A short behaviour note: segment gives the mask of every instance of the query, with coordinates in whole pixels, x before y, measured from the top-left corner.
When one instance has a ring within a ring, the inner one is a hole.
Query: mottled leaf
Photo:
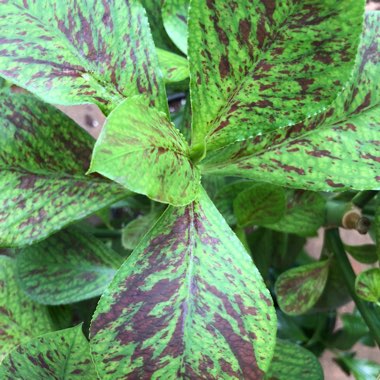
[[[189,78],[189,74],[188,61],[184,58],[179,55],[170,52],[162,49],[157,49],[157,54],[160,67],[163,74],[165,83],[168,84],[180,82],[185,80]]]
[[[43,241],[21,250],[17,256],[17,272],[21,287],[30,298],[42,304],[58,305],[77,302],[101,295],[112,279],[122,262],[121,257],[93,236],[78,228],[71,227],[66,230],[63,230]]]
[[[329,271],[329,260],[325,260],[305,265],[291,269],[281,274],[278,278],[275,285],[275,291],[277,296],[277,300],[281,310],[290,315],[297,315],[305,313],[311,309],[316,303],[322,294],[325,287]]]
[[[185,205],[194,200],[197,195],[200,184],[200,172],[190,160],[188,145],[181,134],[167,118],[165,114],[146,106],[140,97],[127,98],[109,116],[94,149],[89,172],[97,172],[119,183],[134,192],[146,195],[154,200],[175,205]]]
[[[50,379],[69,380],[96,380],[97,376],[94,365],[91,359],[88,341],[86,339],[83,334],[81,325],[75,327],[45,334],[20,345],[5,358],[0,367],[0,377],[4,380],[29,380],[33,379],[46,380]]]
[[[364,299],[370,302],[378,303],[380,307],[380,268],[372,268],[360,273],[356,278],[355,285],[355,290],[357,294],[360,298]]]
[[[157,220],[160,214],[157,212],[151,212],[151,213],[141,216],[128,223],[126,227],[122,231],[122,243],[123,247],[129,250],[134,250],[144,235],[152,228],[154,224]]]
[[[193,142],[200,145],[205,138],[208,153],[240,141],[238,158],[244,154],[240,149],[258,150],[251,140],[279,129],[284,129],[305,119],[309,115],[320,111],[331,103],[349,78],[352,70],[361,31],[364,8],[363,1],[349,0],[342,3],[331,0],[283,1],[252,1],[192,0],[189,16],[189,51],[193,108]],[[227,154],[224,159],[237,158]]]
[[[188,33],[187,20],[189,4],[190,0],[163,0],[162,15],[164,26],[168,34],[177,47],[185,54],[187,54],[187,41]]]
[[[234,211],[239,225],[243,227],[251,225],[263,225],[277,222],[285,213],[286,198],[285,197],[285,191],[280,187],[264,183],[259,183],[246,190],[245,190],[237,195],[233,202]]]
[[[45,306],[39,305],[28,299],[18,285],[16,278],[16,267],[14,259],[4,256],[0,256],[0,363],[6,354],[15,346],[28,340],[32,337],[52,330],[53,326],[48,310]]]
[[[361,263],[367,264],[371,264],[375,263],[378,259],[376,249],[377,251],[377,248],[375,244],[364,244],[366,245],[355,246],[349,245],[345,245],[344,247],[346,252],[347,252],[357,261]]]
[[[272,183],[311,190],[334,191],[343,191],[351,188],[358,189],[378,189],[380,179],[377,169],[379,157],[379,145],[378,140],[380,120],[378,78],[380,74],[379,55],[379,16],[374,12],[366,16],[366,31],[363,35],[355,70],[350,82],[330,107],[326,107],[324,111],[315,115],[310,112],[310,117],[287,128],[278,129],[274,132],[255,136],[249,141],[238,142],[213,153],[208,147],[208,155],[204,163],[204,171],[242,176]],[[346,2],[340,6],[349,7],[351,12],[353,8]],[[251,157],[247,150],[253,150]],[[360,6],[359,2],[355,2],[355,7]],[[329,9],[339,9],[334,5]],[[332,67],[340,67],[331,62]],[[299,107],[296,103],[295,110]]]
[[[267,224],[265,227],[279,231],[296,234],[304,237],[316,235],[319,227],[324,223],[325,215],[325,200],[322,195],[315,192],[296,190],[295,191],[289,190],[287,194],[286,206],[284,216],[275,223]]]
[[[137,0],[79,0],[57,1],[53,3],[49,0],[1,0],[0,27],[0,74],[14,83],[31,91],[50,103],[67,105],[89,103],[95,103],[108,112],[125,97],[144,93],[153,105],[162,110],[167,109],[164,84],[160,74],[155,50],[144,9]]]
[[[280,340],[278,339],[276,343],[275,352],[268,371],[265,376],[265,380],[323,380],[324,378],[322,368],[318,360],[313,353],[298,345],[285,341]]]
[[[182,208],[169,207],[157,223],[123,265],[102,297],[95,312],[90,331],[93,356],[100,376],[103,380],[132,379],[142,378],[197,379],[204,378],[206,373],[208,379],[259,379],[267,369],[272,355],[275,341],[275,315],[270,295],[249,256],[209,199],[203,190],[198,201]]]
[[[9,96],[0,92],[0,241],[0,245],[5,247],[26,245],[44,238],[73,221],[81,219],[129,194],[123,188],[106,180],[92,176],[85,176],[85,172],[89,165],[93,144],[93,139],[70,119],[52,106],[47,105],[29,95],[13,94]]]

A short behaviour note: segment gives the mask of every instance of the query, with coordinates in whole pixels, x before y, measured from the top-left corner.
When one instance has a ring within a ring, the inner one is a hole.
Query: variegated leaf
[[[0,245],[5,247],[26,245],[44,238],[73,221],[83,218],[129,194],[121,187],[104,179],[84,176],[89,164],[93,143],[93,139],[70,119],[52,106],[47,105],[29,95],[0,93]]]
[[[0,256],[0,363],[9,351],[17,345],[27,341],[34,336],[48,332],[52,330],[53,324],[49,316],[48,309],[44,306],[36,304],[27,297],[20,288],[16,279],[16,265],[14,260],[5,256]]]
[[[296,344],[278,339],[276,343],[274,356],[268,371],[265,376],[264,380],[322,380],[324,379],[322,367],[318,360],[312,352]]]
[[[165,83],[170,84],[179,82],[184,81],[189,78],[189,74],[188,61],[184,58],[179,55],[170,52],[162,49],[157,49],[157,54],[160,67],[163,74]]]
[[[246,251],[220,215],[203,190],[198,201],[182,208],[169,208],[120,269],[115,278],[100,300],[92,322],[90,334],[93,355],[99,375],[105,380],[158,378],[175,379],[202,379],[207,374],[207,379],[259,379],[267,369],[272,355],[275,341],[275,315],[270,295]]]
[[[120,256],[90,234],[79,228],[70,227],[66,230],[63,230],[43,241],[21,250],[17,256],[17,273],[20,284],[25,293],[32,299],[41,304],[55,305],[72,303],[91,298],[101,295],[114,276],[122,261]]]
[[[163,0],[162,15],[164,25],[167,32],[170,37],[177,47],[185,54],[187,54],[187,42],[188,32],[187,21],[188,11],[190,0]]]
[[[290,315],[297,315],[302,314],[310,310],[316,303],[321,296],[325,287],[328,278],[329,268],[329,260],[324,260],[294,268],[282,273],[278,278],[275,285],[275,291],[277,296],[277,300],[281,310]]]
[[[33,379],[46,380],[50,379],[69,380],[97,380],[97,375],[90,354],[88,342],[83,334],[81,325],[75,327],[46,334],[20,345],[5,358],[0,367],[0,377],[4,380],[29,380]]]
[[[236,175],[293,187],[326,191],[343,191],[349,189],[376,189],[380,187],[380,177],[377,169],[380,155],[378,136],[380,132],[380,94],[378,80],[380,73],[380,53],[379,42],[380,16],[377,12],[367,13],[365,31],[362,38],[356,65],[352,79],[331,106],[315,116],[310,113],[310,117],[289,127],[254,137],[250,140],[236,143],[218,151],[210,152],[204,164],[204,171],[230,175]],[[249,158],[246,150],[253,150],[252,154]],[[302,108],[301,104],[295,104],[295,109]],[[352,8],[345,1],[344,6]],[[335,68],[340,66],[330,62]],[[360,3],[355,1],[355,7]]]
[[[366,301],[377,303],[380,307],[380,268],[371,268],[359,274],[356,279],[355,284],[355,290],[358,296],[363,299],[368,300]]]
[[[189,204],[197,195],[200,184],[200,172],[191,161],[188,145],[181,134],[168,119],[165,114],[147,106],[140,96],[126,99],[109,116],[94,149],[89,173],[97,172],[135,192],[146,195],[154,200],[179,206]]]
[[[72,104],[95,103],[107,112],[127,96],[145,94],[152,104],[163,111],[167,109],[164,85],[158,66],[157,58],[148,23],[144,10],[137,0],[71,0],[65,1],[35,0],[0,0],[0,74],[14,83],[31,91],[50,103],[68,105]]]

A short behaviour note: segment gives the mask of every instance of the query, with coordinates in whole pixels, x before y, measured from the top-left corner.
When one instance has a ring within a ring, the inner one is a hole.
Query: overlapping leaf
[[[310,310],[316,303],[321,296],[325,287],[329,271],[329,260],[324,260],[291,269],[281,274],[278,278],[275,285],[277,299],[281,310],[290,315],[297,315],[302,314]]]
[[[200,172],[191,161],[188,145],[180,133],[167,118],[165,114],[147,106],[140,96],[127,99],[116,108],[108,118],[94,149],[89,172],[97,172],[119,183],[132,191],[146,195],[154,200],[175,205],[185,205],[194,200],[197,195],[200,184]]]
[[[85,172],[88,167],[94,140],[70,119],[59,111],[29,95],[14,94],[8,95],[0,92],[0,241],[0,246],[21,246],[40,240],[71,222],[85,217],[129,194],[116,184],[95,177],[85,176]]]
[[[31,337],[51,331],[53,327],[47,308],[44,306],[39,305],[28,299],[18,285],[16,278],[16,266],[14,260],[5,256],[0,256],[0,363],[4,357],[13,347],[30,339]]]
[[[374,244],[364,244],[366,245],[355,246],[349,245],[345,245],[344,247],[346,252],[347,252],[356,260],[361,263],[370,264],[371,264],[375,263],[378,259],[376,249],[377,251],[377,246]]]
[[[127,96],[145,94],[152,104],[161,109],[166,110],[166,101],[164,85],[158,67],[157,59],[146,16],[143,8],[137,0],[95,0],[91,2],[84,0],[57,1],[53,3],[49,0],[2,0],[0,14],[0,74],[16,84],[37,94],[45,101],[57,104],[72,104],[95,103],[107,112]]]
[[[355,284],[355,290],[358,296],[368,301],[380,304],[380,268],[371,268],[359,274],[356,279]]]
[[[188,11],[190,0],[163,0],[162,14],[163,22],[166,30],[168,34],[177,47],[185,54],[187,54],[187,42],[188,32],[187,21]]]
[[[276,344],[274,356],[271,363],[268,371],[265,376],[265,380],[323,380],[324,378],[322,368],[318,360],[311,352],[304,348],[295,344],[278,339]]]
[[[83,335],[81,325],[61,331],[52,332],[31,340],[21,345],[14,350],[5,358],[0,367],[0,375],[1,379],[6,380],[56,379],[63,380],[95,380],[97,377],[94,365],[91,359],[88,341]]]
[[[268,367],[273,350],[275,331],[275,317],[269,293],[246,251],[203,191],[198,201],[183,208],[169,208],[121,268],[113,281],[100,300],[91,325],[91,339],[92,351],[98,372],[102,379],[169,378],[203,378],[207,372],[207,379],[259,379]]]
[[[157,54],[160,67],[164,77],[165,84],[177,83],[188,79],[189,75],[188,61],[184,58],[179,55],[170,52],[162,49],[157,49]]]
[[[18,277],[21,286],[28,296],[39,303],[53,305],[73,303],[101,295],[112,279],[121,264],[120,256],[90,234],[79,228],[70,227],[66,230],[61,231],[45,240],[30,247],[24,248],[17,256],[17,267]]]
[[[289,186],[326,191],[343,191],[350,188],[359,189],[378,189],[380,178],[377,170],[379,159],[379,144],[378,140],[380,120],[380,93],[378,85],[379,70],[379,33],[380,17],[375,11],[366,15],[366,28],[362,38],[361,45],[354,74],[350,82],[334,103],[323,112],[286,128],[277,130],[274,134],[263,132],[263,136],[257,136],[250,140],[231,145],[214,153],[210,151],[204,168],[213,172],[242,176]],[[243,158],[247,150],[252,149],[256,151],[251,157]],[[221,163],[229,157],[232,159],[225,165]],[[332,60],[330,65],[339,68]],[[302,108],[301,103],[293,107]],[[355,2],[355,8],[361,2]],[[334,5],[331,9],[338,10]],[[344,7],[349,4],[345,2]]]

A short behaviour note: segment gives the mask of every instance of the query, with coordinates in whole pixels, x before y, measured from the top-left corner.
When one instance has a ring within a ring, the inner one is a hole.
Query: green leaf
[[[119,183],[132,191],[146,195],[153,200],[178,206],[185,205],[194,200],[197,195],[200,184],[200,173],[190,160],[188,146],[182,135],[167,118],[165,114],[147,106],[140,97],[128,98],[116,108],[109,116],[94,149],[89,173],[97,172]]]
[[[42,304],[56,305],[73,303],[101,295],[114,276],[121,263],[121,257],[93,236],[78,228],[71,227],[61,231],[38,244],[22,249],[17,256],[17,272],[21,287],[30,298]]]
[[[52,4],[50,0],[14,0],[2,2],[0,24],[0,74],[14,83],[36,94],[49,103],[66,105],[92,103],[99,105],[107,113],[118,103],[128,96],[143,94],[159,109],[166,110],[167,106],[164,84],[160,74],[155,50],[144,9],[137,0],[96,0],[92,1],[80,0],[57,1]]]
[[[280,340],[278,339],[276,344],[274,356],[271,363],[268,371],[265,376],[264,380],[323,380],[324,378],[322,368],[316,356],[306,349],[298,345],[285,341]]]
[[[243,227],[254,225],[263,225],[277,222],[284,214],[285,210],[285,191],[280,187],[264,183],[260,183],[238,194],[233,203],[234,211],[239,225]]]
[[[159,216],[159,212],[151,212],[151,213],[141,216],[135,219],[128,224],[122,231],[122,244],[125,249],[131,250],[135,249],[138,244],[144,235],[152,228],[154,224],[157,220]]]
[[[316,262],[291,269],[281,274],[278,278],[275,285],[275,291],[277,296],[277,300],[281,310],[290,315],[296,315],[303,314],[310,310],[317,302],[324,290],[328,276],[329,270],[329,260]]]
[[[355,285],[355,290],[358,296],[363,299],[367,301],[377,303],[378,303],[380,307],[380,268],[372,268],[360,273],[356,278]]]
[[[376,250],[377,255],[379,262],[380,260],[380,196],[378,195],[376,199],[375,213],[374,224],[375,230]]]
[[[184,58],[179,55],[170,52],[162,49],[157,49],[157,54],[160,68],[163,74],[165,83],[170,84],[180,82],[185,80],[189,78],[189,72],[188,61]]]
[[[287,186],[322,191],[342,191],[352,188],[357,190],[378,188],[380,179],[377,170],[379,155],[379,147],[378,140],[380,120],[380,102],[378,78],[380,74],[379,55],[379,16],[374,12],[366,16],[366,31],[363,35],[357,63],[352,79],[333,104],[322,112],[295,124],[272,133],[263,132],[262,136],[254,137],[248,142],[230,144],[225,151],[222,149],[213,154],[208,147],[209,154],[204,164],[204,171],[229,175],[236,175]],[[234,159],[222,165],[232,155]],[[247,149],[256,150],[247,154]],[[358,1],[353,6],[361,6]],[[335,6],[330,9],[338,10]],[[345,1],[344,6],[348,5]]]
[[[163,0],[162,15],[164,26],[168,34],[177,47],[185,54],[187,54],[187,43],[188,31],[187,20],[189,4],[189,0]]]
[[[16,280],[16,267],[14,259],[4,256],[0,256],[0,362],[9,351],[18,344],[26,342],[32,337],[52,330],[53,326],[48,310],[45,306],[39,305],[27,298],[20,288]]]
[[[89,165],[94,140],[70,119],[52,106],[47,105],[29,95],[13,94],[8,96],[0,91],[0,246],[10,247],[26,245],[41,240],[70,223],[80,219],[128,195],[122,187],[101,178],[85,176],[85,172]]]
[[[90,331],[93,355],[100,378],[114,380],[128,378],[201,378],[206,375],[211,379],[260,379],[268,367],[273,351],[275,341],[276,319],[269,292],[243,246],[227,225],[203,190],[198,201],[183,208],[169,207],[153,228],[123,265],[102,297],[95,312]]]
[[[89,344],[83,334],[81,325],[75,327],[46,334],[32,340],[19,346],[6,357],[0,367],[0,377],[5,380],[57,379],[62,380],[93,380],[98,378],[90,355]]]
[[[360,246],[344,245],[345,250],[357,261],[361,263],[367,264],[371,264],[375,263],[378,259],[376,249],[377,251],[377,248],[375,244],[366,244]]]
[[[266,224],[266,227],[272,229],[279,231],[296,234],[304,237],[313,236],[317,235],[317,231],[324,222],[325,216],[325,200],[323,196],[315,192],[296,190],[295,191],[289,190],[286,196],[286,206],[284,216],[276,222],[271,224]]]
[[[264,2],[259,0],[234,2],[198,0],[193,0],[190,8],[189,19],[189,51],[193,108],[194,144],[200,144],[206,139],[208,153],[240,141],[239,148],[257,149],[254,139],[279,129],[289,129],[289,125],[293,125],[304,120],[310,115],[320,111],[331,103],[350,77],[360,37],[364,7],[364,1],[350,0],[340,3],[330,0]]]
[[[355,358],[354,353],[342,353],[334,360],[348,373],[352,373],[356,380],[377,380],[380,373],[380,364],[374,362],[369,360]]]

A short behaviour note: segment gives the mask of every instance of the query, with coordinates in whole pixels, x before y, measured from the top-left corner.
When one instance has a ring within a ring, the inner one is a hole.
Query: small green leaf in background
[[[142,238],[153,226],[159,217],[160,213],[154,211],[150,213],[139,217],[131,221],[122,231],[122,244],[125,249],[131,250],[135,249],[138,244]]]
[[[380,268],[372,268],[360,273],[356,278],[355,285],[355,290],[358,296],[363,299],[367,301],[377,303],[380,307]]]
[[[369,360],[356,358],[354,353],[341,353],[338,357],[334,359],[342,368],[347,374],[352,374],[355,378],[355,380],[378,380],[380,373],[380,364],[374,362]]]
[[[184,58],[179,55],[173,53],[162,49],[156,49],[160,68],[163,74],[165,83],[168,84],[180,82],[185,80],[189,78],[189,72],[188,61]]]
[[[135,192],[146,195],[153,200],[178,206],[186,205],[196,198],[200,185],[200,172],[189,159],[189,147],[181,134],[167,118],[165,114],[147,106],[141,97],[133,97],[125,100],[110,114],[95,145],[89,173],[97,172]]]
[[[203,190],[198,201],[182,208],[169,207],[119,270],[111,284],[101,298],[91,324],[91,348],[99,376],[105,380],[156,378],[202,378],[206,375],[214,379],[259,379],[268,368],[275,344],[276,319],[269,292],[245,249],[226,223]]]
[[[296,344],[277,339],[274,355],[268,371],[263,379],[268,380],[322,380],[324,379],[322,367],[315,355],[306,349]]]
[[[26,1],[14,0],[1,3],[0,34],[0,74],[14,83],[34,93],[49,103],[65,105],[95,103],[107,113],[126,97],[143,94],[158,108],[165,111],[167,107],[164,83],[160,74],[154,44],[150,33],[149,24],[143,8],[137,0],[123,0],[93,1],[79,0],[57,1],[52,5],[51,0]]]
[[[17,273],[21,287],[30,298],[42,304],[56,305],[73,303],[101,295],[112,279],[122,262],[121,257],[93,236],[78,228],[71,227],[63,230],[43,241],[21,250],[17,256]]]
[[[277,300],[281,310],[290,315],[297,315],[305,313],[311,309],[317,302],[324,290],[328,276],[329,270],[329,260],[324,260],[291,269],[281,274],[278,278],[275,285],[275,291],[277,296]]]
[[[190,0],[164,0],[162,8],[162,15],[164,26],[168,34],[177,47],[185,54],[187,54],[187,42],[188,32],[187,21],[189,4]]]
[[[296,234],[304,237],[315,236],[319,227],[324,223],[325,215],[325,200],[322,195],[316,192],[297,190],[288,190],[286,196],[286,204],[285,213],[283,217],[275,223],[265,225],[265,227],[279,231]]]
[[[367,244],[363,245],[357,246],[348,245],[344,245],[345,251],[347,252],[357,261],[364,264],[371,264],[375,263],[378,259],[377,254],[377,246],[374,244]]]
[[[262,225],[274,223],[276,222],[284,215],[286,202],[285,195],[283,188],[269,184],[263,183],[255,185],[248,189],[238,194],[233,203],[234,210],[237,220],[239,226],[243,227],[255,225]]]
[[[0,377],[4,380],[46,380],[50,379],[69,380],[97,380],[97,375],[90,355],[89,344],[83,334],[81,325],[75,327],[45,334],[20,345],[7,356],[3,361],[0,367]]]
[[[89,166],[94,140],[91,136],[60,111],[30,95],[14,94],[10,95],[0,91],[0,247],[24,246],[43,239],[70,223],[83,218],[98,210],[103,208],[130,194],[119,185],[104,179],[84,175]]]
[[[9,351],[18,344],[23,343],[35,336],[51,331],[53,326],[47,307],[39,305],[32,301],[23,293],[16,280],[16,265],[14,260],[5,256],[0,256],[0,362]]]

